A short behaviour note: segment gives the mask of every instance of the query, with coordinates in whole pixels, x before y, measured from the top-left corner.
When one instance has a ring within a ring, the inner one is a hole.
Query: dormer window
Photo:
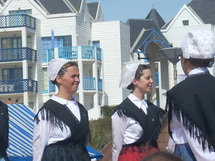
[[[184,20],[182,21],[183,25],[184,26],[189,26],[189,20]]]

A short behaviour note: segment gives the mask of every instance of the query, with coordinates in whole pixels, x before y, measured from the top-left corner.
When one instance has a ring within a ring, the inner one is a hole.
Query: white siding
[[[77,42],[78,44],[76,45],[88,46],[90,45],[91,35],[90,21],[88,9],[86,5],[87,4],[84,4],[82,10],[81,8],[81,13],[79,17],[77,19],[77,26],[76,30]]]
[[[122,95],[122,90],[119,86],[119,80],[121,69],[121,63],[126,60],[126,56],[124,55],[129,55],[129,27],[121,22],[119,21],[112,21],[108,22],[92,23],[92,41],[100,41],[100,46],[103,50],[103,54],[104,80],[104,88],[106,96],[106,101],[108,101],[104,104],[110,105],[114,105],[118,104],[123,100]],[[128,48],[128,50],[125,49]],[[123,38],[124,40],[121,39]]]
[[[121,52],[122,50],[121,54],[122,52],[121,57],[121,66],[123,62],[131,61],[130,60],[130,52],[129,54],[130,48],[130,34],[127,34],[124,34],[128,32],[129,29],[129,33],[130,33],[130,28],[129,26],[124,24],[125,23],[121,23],[121,31],[120,29],[121,37]],[[122,99],[124,99],[129,95],[130,91],[126,89],[123,89],[122,92]],[[122,66],[121,67],[122,69]]]
[[[37,80],[38,84],[38,93],[35,104],[35,109],[33,110],[38,111],[39,107],[42,107],[43,103],[44,102],[46,102],[43,99],[43,79],[42,62],[42,53],[41,36],[40,38],[41,32],[40,23],[38,20],[36,23],[36,31],[35,35],[36,34],[34,42],[34,47],[33,47],[36,51],[37,49],[37,59],[36,70],[37,72],[35,73],[36,79],[34,80]]]

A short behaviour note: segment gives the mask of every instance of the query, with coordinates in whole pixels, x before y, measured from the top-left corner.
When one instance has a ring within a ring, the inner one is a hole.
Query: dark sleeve
[[[8,145],[8,141],[9,125],[9,120],[8,109],[7,105],[0,101],[0,150],[7,149]]]

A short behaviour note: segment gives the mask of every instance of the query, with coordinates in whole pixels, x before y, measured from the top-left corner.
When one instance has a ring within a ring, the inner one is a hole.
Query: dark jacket
[[[7,105],[0,101],[0,158],[3,157],[7,157],[6,155],[6,151],[8,147],[8,140],[9,126],[9,122],[8,124],[9,118]]]
[[[215,77],[207,73],[202,73],[204,74],[191,75],[167,92],[167,107],[169,111],[173,111],[175,112],[177,118],[180,120],[180,113],[182,114],[182,118],[183,124],[189,131],[191,136],[199,142],[202,145],[203,151],[207,145],[210,151],[215,151],[215,127],[214,129],[215,117]],[[169,112],[169,124],[172,118],[172,113]],[[172,134],[170,129],[169,133]]]

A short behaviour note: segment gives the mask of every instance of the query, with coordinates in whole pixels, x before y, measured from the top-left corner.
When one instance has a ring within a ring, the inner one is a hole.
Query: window
[[[93,41],[92,44],[92,46],[100,48],[100,41]]]
[[[28,79],[34,80],[33,79],[33,71],[32,67],[29,67],[28,70]]]
[[[6,68],[2,69],[2,76],[3,80],[14,80],[23,79],[23,73],[22,68]],[[32,67],[29,67],[28,70],[28,78],[31,79],[32,79],[33,75],[32,77]]]
[[[183,26],[189,26],[189,20],[183,20]]]
[[[15,15],[22,14],[32,15],[32,10],[16,10],[12,11],[9,11],[10,16],[11,15]]]
[[[29,102],[29,106],[32,110],[34,107],[34,102]]]
[[[11,37],[7,38],[2,38],[1,45],[2,48],[18,48],[22,47],[22,41],[21,37]],[[27,39],[27,47],[31,48],[31,43],[32,45],[31,40],[31,36],[28,36]]]
[[[21,37],[15,37],[13,38],[2,38],[2,42],[1,40],[2,44],[1,45],[2,47],[3,48],[16,48],[21,47],[22,43],[21,45]]]
[[[56,37],[51,38],[53,37],[43,37],[42,40],[42,50],[43,62],[47,62],[54,58],[54,48],[56,48],[67,47],[72,46],[72,36],[54,36]]]
[[[52,43],[52,38],[50,37],[43,37],[42,40],[42,46],[43,50],[46,49],[51,49],[53,45],[55,48],[70,46],[72,46],[71,36],[55,36],[53,40],[55,41],[53,42]],[[54,45],[51,44],[54,43]]]
[[[3,81],[4,80],[11,80],[22,79],[23,75],[22,77],[22,69],[20,68],[12,68],[8,69],[2,69],[3,76],[2,74]]]

